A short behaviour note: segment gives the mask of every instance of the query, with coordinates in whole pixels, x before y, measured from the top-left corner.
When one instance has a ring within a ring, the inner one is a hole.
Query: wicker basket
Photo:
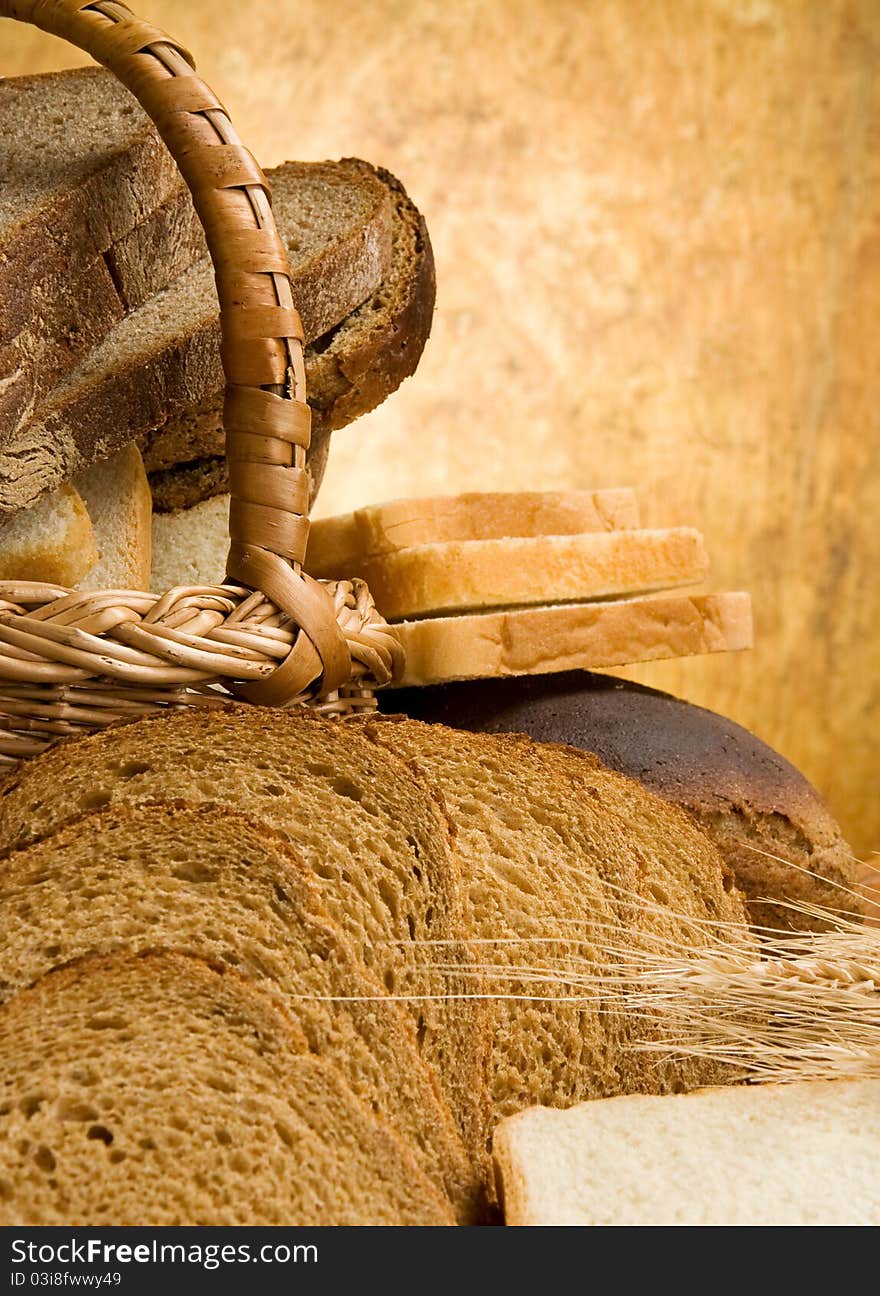
[[[302,327],[292,299],[287,256],[274,223],[266,179],[213,92],[195,75],[192,57],[178,43],[112,0],[0,0],[0,13],[64,37],[110,69],[138,99],[157,127],[191,191],[214,265],[220,309],[225,390],[224,420],[231,492],[227,585],[176,588],[161,596],[137,591],[78,592],[29,582],[0,582],[0,762],[13,763],[66,736],[167,707],[219,705],[231,695],[251,702],[285,706],[306,701],[337,714],[374,705],[372,689],[390,681],[402,668],[399,639],[378,614],[363,582],[316,582],[302,572],[308,534],[310,410],[305,402]]]

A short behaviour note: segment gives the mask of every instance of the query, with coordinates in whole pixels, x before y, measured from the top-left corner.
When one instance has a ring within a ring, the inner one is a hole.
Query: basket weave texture
[[[287,257],[273,218],[268,184],[256,160],[242,144],[223,106],[195,71],[192,56],[177,43],[114,0],[0,0],[0,13],[64,37],[110,69],[133,93],[154,122],[191,191],[214,265],[219,302],[226,387],[224,418],[231,496],[227,584],[214,587],[181,587],[160,595],[135,591],[76,592],[30,582],[0,582],[0,763],[34,755],[62,735],[92,729],[166,706],[219,705],[229,695],[258,704],[285,705],[308,702],[338,714],[372,705],[372,689],[387,683],[402,669],[402,650],[395,632],[376,611],[363,581],[315,582],[302,571],[308,537],[310,411],[305,399],[302,326],[293,303]]]

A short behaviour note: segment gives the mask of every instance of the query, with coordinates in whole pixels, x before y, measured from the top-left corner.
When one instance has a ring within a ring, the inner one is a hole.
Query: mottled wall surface
[[[437,256],[439,288],[434,333],[418,375],[378,412],[337,436],[319,508],[323,513],[404,494],[480,488],[637,486],[647,524],[696,524],[707,535],[715,588],[752,589],[758,645],[750,655],[656,664],[633,675],[738,718],[797,762],[824,793],[859,852],[880,848],[880,801],[875,790],[880,684],[880,7],[875,0],[586,0],[257,0],[144,0],[142,11],[188,43],[262,162],[359,154],[399,173],[428,217]],[[80,56],[39,33],[4,23],[0,37],[0,70],[11,73],[75,64]]]

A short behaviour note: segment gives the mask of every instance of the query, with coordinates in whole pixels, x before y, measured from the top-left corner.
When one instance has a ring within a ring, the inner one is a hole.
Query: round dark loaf
[[[691,812],[715,841],[747,899],[753,923],[790,929],[814,926],[813,920],[773,901],[801,902],[854,910],[856,901],[846,892],[854,883],[854,856],[818,792],[792,764],[735,721],[658,691],[608,676],[576,671],[543,676],[473,681],[396,691],[381,696],[382,709],[477,732],[521,732],[539,741],[562,743],[593,752],[608,767],[637,779],[655,793]]]

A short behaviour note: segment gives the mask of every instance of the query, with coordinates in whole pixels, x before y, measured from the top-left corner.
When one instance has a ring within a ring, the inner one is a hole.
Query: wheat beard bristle
[[[851,918],[851,911],[773,897],[774,904],[817,921],[826,930],[794,932],[760,927],[749,936],[740,926],[687,916],[608,883],[608,887],[644,914],[674,919],[689,941],[594,920],[583,942],[590,955],[581,959],[571,951],[578,946],[577,924],[547,916],[547,934],[470,941],[477,955],[469,974],[483,985],[472,995],[449,996],[499,1000],[581,1003],[598,1012],[626,1010],[642,1023],[641,1038],[628,1047],[656,1056],[658,1063],[690,1057],[711,1060],[730,1069],[729,1081],[776,1082],[852,1077],[880,1078],[880,928]],[[443,962],[444,941],[420,942],[426,966],[438,974],[463,975],[462,965]],[[837,887],[846,898],[865,901],[865,887],[859,893],[823,878],[823,884]],[[508,957],[511,945],[521,948],[522,959],[515,963]],[[492,957],[492,950],[508,947],[503,964]],[[566,946],[564,958],[553,956],[558,946]],[[779,860],[802,873],[810,870]]]

